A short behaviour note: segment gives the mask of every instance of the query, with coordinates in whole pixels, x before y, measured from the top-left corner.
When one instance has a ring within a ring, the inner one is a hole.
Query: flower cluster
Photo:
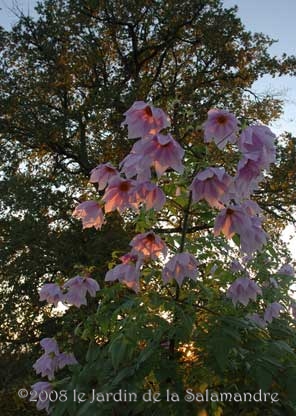
[[[99,230],[104,223],[104,214],[117,210],[120,214],[129,209],[137,211],[141,208],[148,210],[153,209],[157,211],[162,210],[166,199],[164,193],[157,183],[150,180],[154,173],[158,179],[167,171],[172,169],[182,174],[184,168],[182,162],[184,151],[177,141],[169,134],[159,133],[164,129],[170,126],[169,118],[163,110],[154,107],[141,101],[137,101],[125,114],[125,119],[121,126],[128,125],[128,137],[133,139],[138,138],[130,152],[119,165],[120,172],[110,163],[100,164],[91,171],[90,182],[96,184],[99,191],[105,191],[100,202],[94,201],[85,201],[80,203],[73,212],[73,216],[82,220],[83,228],[94,227]]]
[[[33,366],[37,374],[41,374],[42,377],[48,377],[49,380],[53,380],[55,376],[55,372],[59,369],[61,369],[68,365],[74,365],[78,364],[77,360],[72,353],[60,353],[58,345],[55,339],[51,338],[45,338],[40,341],[41,346],[44,350],[44,354],[37,360]],[[32,390],[37,393],[38,400],[36,406],[38,410],[46,410],[49,414],[49,407],[50,403],[49,398],[49,394],[53,389],[52,383],[48,382],[41,381],[36,383],[31,386]]]
[[[143,213],[148,216],[147,211],[161,211],[167,202],[162,186],[170,181],[173,172],[184,173],[183,159],[186,152],[166,129],[170,127],[170,119],[164,111],[142,101],[136,101],[126,113],[122,126],[128,126],[128,139],[136,139],[130,151],[120,163],[118,169],[108,162],[100,164],[90,171],[90,183],[94,184],[99,195],[97,200],[81,201],[72,213],[74,217],[82,220],[83,229],[94,227],[97,231],[102,228],[109,213],[116,211],[120,214]],[[241,252],[249,258],[266,243],[268,237],[262,226],[261,208],[250,197],[275,159],[274,135],[267,126],[257,125],[242,128],[235,115],[225,110],[211,109],[203,126],[205,143],[214,142],[220,151],[234,144],[240,152],[240,158],[235,172],[230,175],[223,166],[211,166],[198,171],[191,172],[191,183],[188,190],[190,206],[203,200],[215,211],[214,236],[222,234],[228,239],[239,236]],[[172,253],[169,249],[169,238],[167,243],[149,227],[148,231],[137,234],[130,242],[130,251],[119,258],[121,262],[106,273],[105,282],[119,282],[135,292],[139,292],[141,272],[150,261],[162,266],[161,276],[164,286],[175,280],[176,294],[186,278],[196,281],[199,274],[199,263],[193,254],[185,251],[184,234],[182,236],[179,253]],[[97,281],[89,277],[75,276],[61,286],[55,283],[45,284],[40,290],[40,300],[57,306],[59,302],[78,307],[87,304],[87,294],[94,297],[100,288]],[[52,380],[57,370],[77,362],[73,354],[60,353],[55,339],[46,338],[40,342],[44,353],[33,366],[37,373]],[[249,277],[241,263],[237,260],[232,263],[231,270],[241,274],[229,287],[226,294],[235,306],[239,303],[245,306],[264,294],[253,278]],[[263,328],[274,319],[278,317],[283,308],[279,303],[274,302],[266,306],[263,318],[257,313],[247,316],[259,326]],[[52,391],[52,383],[40,382],[31,386],[37,391]],[[293,276],[295,271],[285,264],[276,274]],[[48,404],[38,401],[37,408],[48,410]],[[292,312],[296,317],[296,305],[291,304]],[[186,234],[186,226],[182,227],[182,232]],[[269,280],[275,287],[278,282]],[[164,180],[163,175],[168,175],[169,180]],[[211,274],[216,273],[212,267]]]
[[[41,346],[44,350],[44,354],[37,360],[33,366],[37,374],[41,374],[42,377],[48,377],[49,381],[54,379],[54,373],[59,369],[61,369],[67,365],[72,365],[77,364],[77,361],[72,353],[60,353],[59,348],[55,339],[51,338],[45,338],[40,341]]]
[[[91,297],[95,297],[96,292],[100,290],[100,287],[97,281],[87,276],[84,277],[80,276],[76,276],[64,283],[62,287],[55,283],[46,284],[42,286],[39,292],[40,301],[46,301],[50,304],[57,306],[59,302],[70,305],[73,305],[79,308],[82,305],[87,305],[86,296],[88,292]]]
[[[235,235],[239,235],[241,251],[250,256],[265,244],[268,237],[262,226],[261,210],[255,202],[250,200],[250,195],[262,179],[262,170],[266,171],[275,160],[274,136],[267,126],[259,125],[250,126],[240,131],[240,124],[235,115],[225,110],[213,109],[208,112],[208,118],[203,125],[205,144],[214,141],[221,151],[229,144],[237,146],[242,156],[238,163],[237,172],[234,176],[229,175],[223,167],[210,167],[196,173],[189,188],[194,204],[204,199],[211,207],[219,210],[214,227],[214,235],[217,236],[221,233],[229,240]],[[170,126],[169,118],[163,110],[141,101],[136,101],[126,113],[122,126],[128,125],[128,139],[137,139],[130,152],[119,165],[119,171],[109,163],[100,164],[91,171],[90,182],[97,184],[97,189],[104,192],[100,201],[86,201],[79,204],[72,215],[82,219],[83,228],[95,227],[96,229],[101,228],[104,222],[104,215],[116,210],[120,213],[130,210],[138,212],[139,209],[160,211],[167,201],[164,192],[154,180],[158,180],[170,169],[182,174],[184,169],[183,164],[184,150],[170,134],[164,134],[163,130]],[[132,253],[138,256],[137,265],[130,263],[124,263],[115,267],[106,277],[107,281],[119,280],[135,290],[139,290],[139,275],[141,267],[148,257],[155,261],[161,251],[159,237],[149,232],[137,236],[131,241]],[[165,281],[170,281],[172,263],[177,267],[177,262],[170,262],[162,275]],[[187,266],[192,262],[184,255],[181,264],[186,260]],[[56,287],[55,300],[60,296]],[[178,282],[183,280],[178,276]],[[167,254],[165,249],[162,254]]]
[[[203,125],[205,142],[214,141],[219,148],[223,149],[227,143],[237,144],[242,156],[238,163],[237,172],[233,177],[226,173],[223,167],[211,167],[197,173],[190,187],[193,201],[197,202],[204,198],[210,206],[221,210],[216,219],[214,230],[214,234],[218,235],[222,232],[227,239],[231,238],[236,234],[240,235],[241,251],[249,255],[260,249],[267,242],[267,235],[262,227],[262,220],[259,216],[259,210],[253,210],[248,207],[254,202],[249,200],[251,194],[257,187],[263,176],[261,171],[269,169],[271,163],[275,162],[275,150],[274,141],[275,137],[268,127],[260,125],[255,125],[244,128],[239,136],[238,131],[239,122],[234,115],[224,110],[213,109],[208,112],[208,119]]]

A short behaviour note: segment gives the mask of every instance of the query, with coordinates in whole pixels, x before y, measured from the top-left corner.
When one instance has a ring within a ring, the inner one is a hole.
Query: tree
[[[264,74],[293,74],[294,57],[271,58],[266,50],[273,41],[260,34],[253,35],[245,31],[233,8],[225,11],[219,1],[167,2],[134,3],[130,2],[102,2],[98,5],[90,1],[47,1],[39,5],[40,18],[36,22],[23,16],[11,33],[1,32],[2,56],[1,81],[1,156],[2,186],[1,220],[5,243],[1,249],[1,274],[4,286],[1,294],[3,309],[1,327],[3,331],[2,340],[10,350],[19,351],[26,345],[29,351],[42,333],[54,334],[57,327],[47,330],[49,310],[44,307],[42,323],[35,318],[40,317],[37,288],[45,282],[68,278],[80,270],[93,266],[92,272],[100,279],[114,248],[124,251],[131,235],[128,229],[123,240],[117,219],[105,232],[110,238],[88,230],[81,241],[77,223],[69,218],[77,199],[84,201],[94,190],[83,191],[90,171],[99,161],[110,161],[117,164],[128,151],[129,145],[120,126],[122,115],[135,99],[150,99],[167,109],[173,119],[174,135],[183,144],[203,142],[200,125],[210,107],[227,107],[249,121],[257,119],[267,123],[279,115],[282,103],[272,97],[254,101],[248,92],[254,80]],[[258,193],[258,200],[265,209],[270,211],[270,228],[279,230],[289,217],[288,211],[296,188],[292,179],[295,174],[294,165],[283,157],[288,150],[292,161],[295,148],[291,137],[287,137],[282,146],[278,163],[273,172],[272,186],[281,192],[280,199],[274,197],[275,191],[264,184]],[[278,187],[288,175],[290,186],[283,194]],[[223,163],[223,155],[214,150],[213,162]],[[95,255],[103,245],[105,258]],[[15,342],[11,331],[18,333],[20,342]],[[31,332],[32,321],[37,327]],[[20,327],[20,308],[23,319]],[[228,160],[236,156],[228,154]],[[111,244],[106,249],[106,240]],[[73,251],[73,243],[78,251]]]
[[[108,221],[110,212],[118,211],[127,223],[133,222],[138,233],[130,242],[131,250],[119,258],[121,264],[111,265],[101,291],[91,276],[77,277],[62,285],[43,286],[44,297],[50,305],[58,300],[78,308],[86,303],[86,291],[93,297],[97,290],[98,308],[94,312],[87,308],[87,320],[81,321],[74,331],[77,341],[74,347],[76,359],[67,359],[71,369],[55,381],[55,372],[66,363],[55,339],[44,338],[40,343],[44,352],[34,365],[36,373],[50,380],[34,383],[32,390],[38,399],[37,407],[41,409],[50,407],[54,415],[79,414],[87,415],[111,413],[116,415],[177,414],[190,414],[203,411],[211,415],[241,413],[248,415],[267,414],[296,414],[294,392],[290,388],[296,378],[295,331],[295,306],[289,294],[289,287],[294,278],[294,269],[289,265],[282,265],[271,244],[266,245],[266,234],[262,226],[259,206],[249,197],[262,179],[260,170],[269,171],[269,165],[275,161],[274,136],[266,126],[256,125],[241,128],[233,114],[222,110],[211,110],[203,127],[205,135],[202,153],[209,152],[205,163],[190,145],[183,148],[169,135],[160,134],[168,126],[166,113],[139,100],[125,113],[130,140],[140,137],[122,163],[120,173],[105,164],[100,164],[90,178],[104,193],[95,200],[79,203],[74,216],[81,217],[84,229],[93,226],[99,229],[103,226],[103,207]],[[235,176],[230,176],[223,167],[211,167],[211,146],[206,143],[213,140],[226,155],[237,148],[240,159]],[[82,340],[90,340],[87,351],[78,344]],[[233,246],[217,236],[221,233],[234,242]],[[168,233],[164,240],[154,233],[156,226],[159,233]],[[59,402],[51,403],[51,396],[60,398]],[[45,389],[46,400],[40,400]],[[209,232],[214,221],[214,233]],[[167,196],[165,206],[163,190]],[[246,176],[245,165],[250,170]],[[175,226],[180,217],[180,227]],[[182,162],[184,156],[185,172]]]

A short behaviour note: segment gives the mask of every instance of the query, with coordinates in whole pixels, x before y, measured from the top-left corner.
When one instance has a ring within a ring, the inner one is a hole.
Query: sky
[[[296,26],[295,22],[296,14],[296,0],[222,0],[225,7],[238,6],[238,14],[246,28],[252,32],[262,32],[278,42],[271,46],[269,50],[271,54],[281,56],[284,52],[291,55],[296,55]],[[260,93],[266,91],[273,91],[280,94],[280,96],[284,98],[285,102],[284,113],[282,117],[271,126],[276,134],[280,134],[284,131],[288,131],[296,135],[296,77],[291,77],[287,76],[275,78],[265,76],[253,85],[254,92]]]
[[[238,5],[238,15],[241,19],[246,29],[252,32],[261,32],[278,41],[268,49],[271,54],[280,56],[284,53],[296,55],[296,26],[295,22],[296,14],[296,0],[221,0],[226,8]],[[287,76],[275,78],[265,76],[254,83],[252,90],[258,94],[266,92],[272,92],[278,94],[285,101],[284,112],[281,118],[275,122],[270,126],[277,136],[285,131],[288,131],[296,135],[296,77],[291,77]],[[0,25],[9,30],[18,19],[12,11],[18,9],[26,14],[30,14],[34,16],[34,7],[38,1],[34,0],[0,0]],[[287,240],[292,237],[291,249],[296,260],[296,232],[294,227],[289,227],[285,234],[285,239]]]

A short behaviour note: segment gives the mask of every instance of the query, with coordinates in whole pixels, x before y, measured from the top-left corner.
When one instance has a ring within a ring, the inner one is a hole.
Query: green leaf
[[[98,357],[101,351],[99,347],[94,343],[96,342],[90,342],[88,350],[86,356],[86,360],[87,362],[91,362],[95,361]]]
[[[213,353],[216,360],[221,371],[224,371],[227,365],[228,361],[228,355],[230,350],[234,345],[232,340],[226,337],[215,337],[213,340]]]
[[[111,353],[111,358],[114,369],[118,369],[121,363],[128,361],[131,357],[134,349],[131,340],[124,335],[125,334],[120,334],[118,337],[113,340],[109,348],[109,352]]]
[[[135,371],[134,367],[126,367],[128,368],[123,368],[117,375],[113,380],[112,382],[112,386],[116,387],[118,384],[122,382],[122,380],[123,380],[132,376],[135,372]]]
[[[262,391],[266,392],[270,386],[272,382],[272,375],[265,366],[257,365],[254,370],[255,374],[255,378],[259,386]]]

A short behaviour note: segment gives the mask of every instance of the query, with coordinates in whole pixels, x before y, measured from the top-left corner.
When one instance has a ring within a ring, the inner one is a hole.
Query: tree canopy
[[[259,121],[266,124],[278,118],[284,102],[271,94],[259,98],[252,89],[253,82],[264,75],[295,75],[296,58],[283,55],[280,59],[269,55],[268,47],[274,42],[268,36],[248,31],[237,16],[235,8],[225,9],[220,0],[168,1],[138,1],[46,0],[37,5],[38,18],[34,19],[23,15],[10,32],[0,30],[1,49],[0,90],[1,193],[0,210],[1,233],[0,260],[1,297],[0,339],[3,349],[1,377],[7,372],[7,354],[12,354],[23,364],[21,377],[27,377],[27,357],[36,356],[37,343],[42,336],[51,336],[83,321],[84,311],[70,311],[70,315],[56,315],[53,320],[51,308],[39,302],[38,290],[43,283],[61,281],[88,270],[101,284],[115,251],[125,253],[135,227],[141,231],[141,222],[125,224],[116,213],[98,234],[94,229],[81,231],[81,224],[70,216],[76,204],[96,194],[96,188],[88,183],[90,172],[98,163],[109,162],[117,165],[130,150],[130,143],[121,124],[124,112],[137,100],[150,101],[166,110],[172,121],[172,133],[179,143],[189,148],[199,167],[204,167],[206,161],[222,166],[234,164],[238,155],[231,151],[223,153],[210,144],[206,157],[201,124],[210,108],[225,108],[236,114],[242,124]],[[277,161],[254,195],[266,216],[266,228],[273,237],[269,252],[289,260],[289,253],[280,245],[279,236],[284,226],[291,220],[296,195],[295,182],[295,139],[288,132],[278,139]],[[213,228],[213,216],[206,207],[191,218],[189,241],[195,244],[197,236],[204,245],[203,232]],[[167,220],[172,222],[177,233],[183,218],[185,202],[181,198],[178,206],[167,211]],[[147,313],[143,313],[143,327],[151,319],[157,319],[146,305]],[[19,369],[10,364],[12,378],[4,380],[13,385]],[[172,193],[181,183],[164,185]],[[199,320],[208,319],[205,310],[200,312]],[[169,240],[173,230],[162,231]],[[210,309],[219,306],[214,296]],[[135,301],[130,307],[134,310],[141,306]],[[114,290],[116,302],[122,297]],[[239,371],[234,367],[227,376],[232,380],[231,371]],[[209,321],[209,327],[216,325],[215,321]],[[95,301],[89,309],[95,311]],[[106,305],[112,296],[107,294]],[[226,325],[237,325],[233,320]],[[219,363],[222,370],[226,363]],[[152,335],[147,330],[147,339]],[[83,343],[89,340],[86,334]]]

